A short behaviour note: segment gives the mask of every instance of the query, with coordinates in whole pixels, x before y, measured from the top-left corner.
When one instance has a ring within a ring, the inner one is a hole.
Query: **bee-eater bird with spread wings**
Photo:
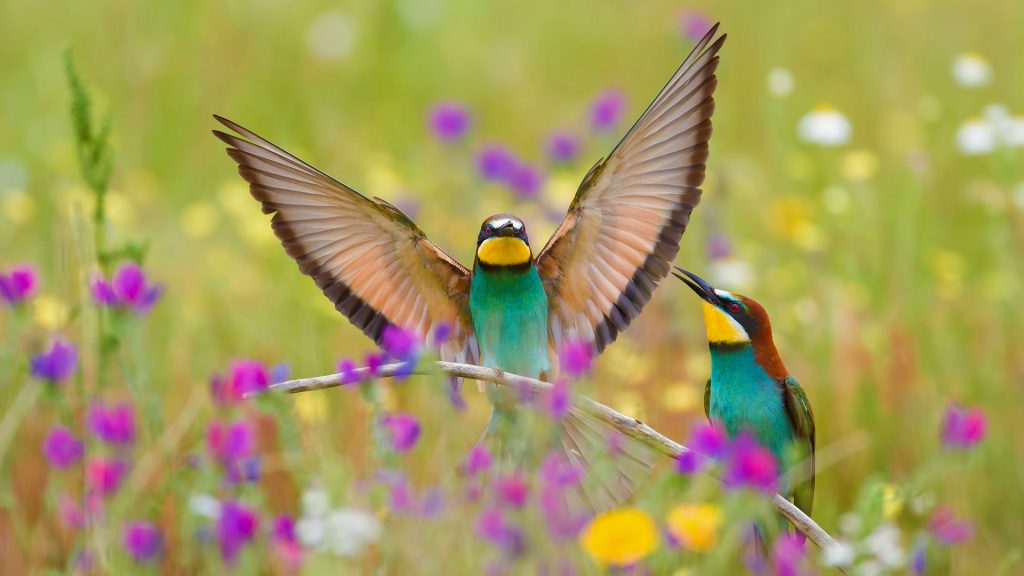
[[[433,244],[413,221],[385,200],[368,198],[236,123],[215,117],[236,134],[216,131],[265,213],[274,213],[271,226],[289,255],[348,319],[378,344],[387,325],[409,329],[424,339],[440,324],[452,326],[452,335],[439,351],[444,360],[483,365],[534,378],[550,379],[557,371],[557,350],[568,341],[584,341],[600,353],[640,312],[670,268],[691,213],[700,200],[710,137],[718,54],[726,36],[716,38],[717,25],[700,42],[612,152],[593,167],[582,182],[561,225],[535,258],[522,220],[509,214],[487,217],[480,229],[473,268],[469,270]],[[623,436],[624,455],[616,460],[619,478],[603,480],[583,496],[595,510],[607,508],[625,499],[653,466],[653,451]],[[584,466],[607,447],[612,428],[574,410],[562,420],[561,441],[568,458]],[[491,394],[496,406],[486,435],[496,436],[516,411],[507,395]]]
[[[798,481],[794,487],[785,480],[780,487],[780,493],[793,499],[795,504],[809,516],[812,510],[815,478],[815,426],[812,408],[800,384],[788,372],[780,357],[773,340],[770,322],[765,309],[751,298],[716,289],[695,274],[677,267],[674,275],[685,282],[703,301],[704,318],[711,359],[711,376],[705,387],[704,403],[705,413],[711,421],[721,423],[731,437],[745,430],[753,434],[757,441],[772,452],[780,471],[794,471]]]

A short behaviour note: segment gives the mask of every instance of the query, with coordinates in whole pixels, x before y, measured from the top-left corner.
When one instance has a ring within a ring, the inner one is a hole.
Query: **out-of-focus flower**
[[[326,551],[338,556],[347,557],[356,557],[367,547],[378,541],[383,531],[381,524],[375,516],[356,509],[338,509],[319,515],[306,515],[295,524],[295,531],[298,541],[307,547]]]
[[[228,369],[227,376],[215,375],[211,378],[210,386],[213,399],[220,404],[232,404],[241,401],[246,394],[259,392],[264,390],[271,384],[271,376],[265,365],[259,361],[244,359],[231,361]]]
[[[509,186],[520,198],[530,200],[536,198],[543,186],[543,177],[539,170],[533,166],[524,162],[520,162],[515,167],[509,176],[507,183]]]
[[[767,85],[770,94],[777,97],[784,97],[791,93],[794,87],[795,83],[792,73],[788,69],[781,67],[776,67],[769,70],[767,77]]]
[[[354,361],[345,357],[338,362],[338,373],[342,374],[341,383],[343,385],[348,385],[358,382],[360,379],[359,375],[356,371],[356,365]]]
[[[980,55],[975,53],[968,52],[959,54],[953,60],[951,69],[954,80],[961,86],[968,88],[974,88],[986,86],[991,82],[993,74],[991,65],[985,58]]]
[[[271,533],[271,543],[275,554],[285,566],[291,569],[296,569],[302,564],[303,554],[302,548],[296,536],[294,520],[289,516],[280,514],[274,521]]]
[[[414,361],[423,346],[416,334],[411,331],[392,325],[388,325],[383,329],[381,344],[383,349],[393,358],[402,361]]]
[[[987,419],[983,410],[979,408],[965,408],[955,404],[950,404],[947,408],[944,416],[941,431],[942,440],[945,447],[951,449],[969,449],[981,442],[987,434]]]
[[[892,569],[902,567],[906,560],[906,554],[900,543],[901,535],[899,528],[893,523],[885,522],[874,529],[864,540],[864,546],[874,557],[880,563],[885,567]]]
[[[861,149],[862,150],[853,150],[844,154],[841,160],[841,170],[844,177],[851,181],[859,182],[869,180],[877,174],[878,166],[878,159],[876,155],[870,151]]]
[[[220,547],[222,559],[229,566],[234,566],[242,549],[248,543],[253,540],[258,530],[260,521],[256,512],[243,504],[232,500],[228,500],[221,503],[219,516],[216,523],[216,538]]]
[[[280,383],[288,380],[291,370],[289,363],[285,362],[280,362],[270,368],[269,371],[270,383],[275,384]]]
[[[452,325],[446,322],[441,322],[434,325],[431,341],[431,345],[435,348],[439,348],[450,339],[452,332]]]
[[[311,23],[306,35],[306,44],[311,54],[320,59],[333,61],[342,59],[350,53],[356,41],[356,29],[351,19],[343,13],[338,11],[329,11],[320,15]]]
[[[964,155],[982,155],[990,153],[995,149],[998,143],[996,130],[992,124],[981,118],[972,118],[961,124],[956,134],[956,145]]]
[[[732,254],[733,250],[732,242],[726,234],[719,231],[715,231],[710,234],[707,241],[707,254],[710,260],[715,260],[727,258]]]
[[[487,181],[508,182],[518,163],[516,156],[507,148],[499,144],[490,143],[480,148],[476,158],[477,167],[482,177]]]
[[[568,415],[572,405],[572,396],[568,382],[564,380],[559,380],[554,384],[552,389],[548,392],[546,406],[548,414],[555,420],[559,420]]]
[[[481,472],[489,469],[492,464],[492,458],[487,448],[482,444],[477,444],[467,454],[460,467],[460,471],[467,476],[472,477]]]
[[[545,151],[548,157],[555,162],[562,163],[568,163],[574,161],[579,151],[580,145],[579,138],[571,132],[563,130],[558,130],[551,133],[548,138],[545,145]]]
[[[62,382],[74,374],[77,368],[78,352],[75,346],[58,338],[54,339],[46,351],[35,356],[31,360],[31,372],[34,377],[54,383]]]
[[[436,138],[443,142],[453,142],[462,138],[468,130],[470,123],[470,116],[465,107],[459,103],[450,101],[441,101],[433,105],[429,114],[429,127]]]
[[[131,309],[139,313],[147,313],[161,296],[164,288],[160,285],[153,285],[149,283],[143,270],[136,263],[130,262],[120,266],[109,281],[100,275],[93,276],[91,287],[94,300],[99,304],[104,306]]]
[[[75,530],[80,529],[85,526],[85,514],[78,502],[69,496],[65,495],[61,495],[57,501],[58,518],[60,519],[61,524],[67,528]]]
[[[684,474],[693,474],[703,469],[710,461],[725,458],[730,448],[730,441],[727,431],[720,425],[709,422],[703,422],[694,426],[686,443],[689,449],[681,454],[677,459],[677,470]]]
[[[365,356],[365,365],[367,369],[366,377],[371,379],[377,376],[380,368],[384,363],[386,359],[386,354],[378,354],[372,353]]]
[[[781,535],[776,541],[773,547],[772,556],[775,576],[798,576],[811,573],[802,567],[806,554],[804,536],[788,532]]]
[[[887,483],[882,486],[882,511],[883,517],[887,520],[894,520],[903,509],[903,497],[897,486],[891,483]]]
[[[739,258],[731,257],[712,261],[710,267],[708,276],[715,285],[735,287],[750,287],[754,285],[755,279],[755,273],[754,268],[750,262]]]
[[[199,493],[194,493],[189,496],[187,507],[192,513],[208,519],[215,519],[220,516],[221,503],[218,499],[207,494]]]
[[[326,420],[328,407],[326,395],[308,393],[298,395],[293,405],[296,414],[302,422],[313,425],[322,423]]]
[[[1015,115],[1004,124],[1002,137],[1004,144],[1009,147],[1014,148],[1024,147],[1024,115]]]
[[[519,473],[515,473],[510,475],[499,478],[495,483],[495,490],[502,502],[517,508],[524,505],[528,496],[530,487],[526,477]]]
[[[522,553],[525,545],[525,538],[522,530],[508,522],[499,508],[490,508],[481,512],[477,519],[476,526],[477,533],[480,538],[496,546],[509,556],[517,556]]]
[[[929,520],[929,530],[936,540],[945,545],[952,545],[961,543],[971,539],[974,534],[974,526],[968,519],[957,518],[952,508],[946,504],[936,508]]]
[[[711,504],[685,504],[676,507],[668,513],[666,521],[669,533],[686,549],[701,552],[710,550],[716,546],[718,538],[718,530],[723,518],[722,510],[718,506]]]
[[[827,105],[820,105],[801,118],[797,126],[799,138],[808,143],[829,147],[839,146],[847,143],[852,135],[852,127],[846,116],[836,109]]]
[[[573,377],[580,377],[591,368],[593,357],[593,348],[590,343],[580,340],[571,340],[566,342],[560,347],[558,352],[561,371]]]
[[[102,497],[109,496],[118,490],[128,471],[128,463],[119,459],[112,459],[100,457],[89,461],[86,465],[86,485],[91,492]]]
[[[420,435],[421,429],[419,422],[415,417],[407,413],[396,412],[384,415],[380,419],[380,424],[387,432],[391,447],[397,452],[406,452],[412,449],[415,445]]]
[[[66,469],[77,463],[84,454],[84,445],[66,428],[62,426],[53,426],[43,443],[43,452],[47,460],[52,467],[58,469]]]
[[[775,491],[778,477],[778,465],[774,456],[768,449],[758,444],[752,435],[742,431],[734,440],[728,459],[723,479],[726,487],[733,488],[752,488],[763,492],[770,493]]]
[[[34,267],[28,264],[20,264],[0,273],[0,302],[15,305],[23,303],[34,295],[38,289],[38,275]]]
[[[580,543],[583,548],[600,566],[626,566],[636,563],[654,551],[658,543],[658,534],[656,526],[648,514],[636,508],[619,508],[600,514],[593,519],[580,536]]]
[[[678,23],[680,32],[692,41],[697,42],[710,30],[714,23],[705,13],[697,10],[683,10],[678,17]]]
[[[619,89],[607,89],[595,98],[590,107],[590,119],[592,128],[596,131],[605,131],[613,129],[618,126],[624,114],[626,106],[626,95]]]
[[[226,423],[216,420],[211,421],[207,428],[207,447],[211,454],[224,465],[228,467],[232,464],[250,456],[255,450],[255,435],[253,427],[248,420],[241,419],[234,422]]]
[[[850,567],[856,558],[856,550],[850,543],[842,540],[837,540],[830,546],[825,548],[822,552],[822,561],[825,566],[834,567]]]
[[[92,405],[89,410],[88,417],[88,427],[92,434],[103,443],[114,445],[129,445],[135,440],[135,417],[131,404],[123,403],[113,406],[108,406],[100,402]]]
[[[545,459],[541,465],[540,474],[540,478],[547,484],[559,487],[569,487],[578,485],[583,477],[583,469],[577,464],[564,458],[558,451],[552,451]]]
[[[122,543],[125,549],[135,562],[142,563],[152,561],[160,555],[162,548],[162,536],[158,527],[150,522],[140,521],[128,522],[122,532]]]

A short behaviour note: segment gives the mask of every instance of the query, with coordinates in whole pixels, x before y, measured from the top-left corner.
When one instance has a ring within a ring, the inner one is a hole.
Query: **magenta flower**
[[[135,436],[135,421],[133,409],[129,403],[122,403],[115,406],[107,406],[102,403],[97,403],[90,407],[88,415],[88,426],[93,435],[104,443],[112,445],[127,445],[133,443]]]
[[[161,296],[163,290],[162,286],[149,284],[144,272],[135,262],[129,262],[120,266],[109,281],[100,275],[93,276],[91,286],[94,300],[100,305],[111,307],[131,309],[139,313],[147,313]]]
[[[534,167],[526,163],[519,163],[509,175],[507,183],[509,186],[520,198],[528,200],[535,199],[538,195],[543,185],[543,175]]]
[[[392,358],[402,361],[413,361],[420,351],[421,347],[420,341],[416,334],[410,331],[394,325],[389,325],[384,328],[381,338],[381,346]]]
[[[274,521],[271,532],[271,544],[275,554],[286,567],[293,570],[301,566],[303,558],[303,550],[296,537],[294,520],[286,515],[280,515]]]
[[[549,415],[555,420],[559,420],[565,417],[569,412],[572,405],[572,395],[567,381],[563,380],[559,380],[554,384],[552,389],[548,392],[546,406]]]
[[[723,480],[727,488],[752,488],[768,493],[775,492],[778,476],[778,465],[774,456],[771,451],[759,445],[752,435],[742,431],[735,439],[727,462]]]
[[[588,516],[574,510],[570,505],[566,490],[560,486],[551,484],[541,487],[539,501],[541,513],[549,535],[554,539],[558,541],[574,539],[586,525],[589,520]]]
[[[580,340],[570,340],[563,343],[558,351],[559,360],[561,371],[573,377],[580,377],[591,369],[593,357],[593,347],[590,343]]]
[[[432,342],[432,346],[435,348],[439,348],[450,339],[452,332],[452,326],[446,322],[439,322],[435,327],[433,331]]]
[[[942,425],[941,435],[944,446],[949,449],[970,449],[983,440],[987,432],[987,419],[983,410],[979,408],[967,409],[954,403],[947,406]]]
[[[479,537],[501,549],[507,555],[513,557],[520,555],[524,551],[525,543],[525,538],[522,530],[513,525],[506,520],[501,510],[497,508],[490,508],[481,512],[477,519],[476,530]]]
[[[90,491],[105,498],[118,490],[128,471],[128,463],[120,459],[97,458],[86,463],[86,484]]]
[[[516,508],[520,508],[525,504],[529,491],[529,484],[526,478],[521,474],[517,473],[499,478],[495,483],[495,490],[502,502]]]
[[[545,151],[548,157],[555,162],[562,163],[568,163],[573,161],[579,152],[580,144],[579,138],[575,134],[563,130],[559,130],[550,134],[545,145]]]
[[[38,288],[38,275],[34,267],[28,263],[15,266],[4,272],[0,273],[0,301],[13,305],[17,305],[26,301],[34,295]]]
[[[598,95],[591,105],[590,112],[591,126],[596,131],[606,131],[615,128],[620,122],[624,114],[626,106],[626,96],[621,90],[615,89],[608,89]]]
[[[429,114],[429,126],[435,137],[442,142],[449,143],[460,139],[467,133],[470,123],[470,116],[465,107],[458,103],[450,101],[442,101],[434,104]]]
[[[58,499],[57,504],[58,516],[62,525],[73,530],[81,529],[85,524],[85,514],[76,500],[66,495],[61,495]]]
[[[707,247],[707,251],[708,257],[712,260],[719,260],[727,258],[733,253],[732,243],[728,236],[721,232],[713,232],[708,236]]]
[[[84,454],[84,445],[66,428],[62,426],[53,426],[43,443],[43,452],[47,460],[52,467],[58,469],[66,469],[77,463]]]
[[[477,169],[485,180],[496,182],[509,182],[512,175],[518,165],[518,161],[514,153],[504,146],[497,144],[487,144],[480,149],[476,156]]]
[[[359,382],[360,379],[355,362],[350,359],[345,358],[338,362],[337,370],[341,375],[341,385],[347,385]]]
[[[124,528],[122,534],[122,542],[125,549],[135,562],[144,563],[156,559],[162,551],[162,536],[158,527],[150,522],[140,521],[135,521],[127,524]]]
[[[482,444],[476,444],[469,452],[460,467],[461,472],[467,476],[472,477],[481,472],[489,469],[492,464],[492,458],[487,448]]]
[[[365,356],[365,365],[367,369],[367,378],[371,379],[377,376],[380,368],[384,363],[387,355],[378,353],[372,353]]]
[[[804,537],[800,534],[787,532],[779,536],[773,547],[772,558],[775,576],[800,576],[807,573],[802,567],[806,554]]]
[[[541,465],[540,474],[540,478],[545,484],[562,488],[567,487],[575,486],[580,483],[583,477],[583,469],[577,464],[566,459],[557,451],[552,451],[545,459]]]
[[[252,455],[255,449],[255,433],[250,421],[243,419],[228,423],[215,420],[208,424],[206,437],[208,450],[216,459],[226,466]]]
[[[685,10],[679,16],[679,29],[686,37],[695,42],[699,41],[710,30],[714,23],[702,12],[695,10]]]
[[[234,404],[240,401],[249,393],[256,393],[264,390],[270,385],[272,378],[270,373],[264,364],[258,361],[246,359],[241,359],[230,362],[226,377],[218,374],[211,377],[210,387],[211,395],[215,402],[222,405]]]
[[[929,521],[929,530],[936,540],[945,545],[955,545],[971,539],[974,534],[974,526],[969,520],[956,517],[952,508],[946,504],[935,509]]]
[[[77,348],[72,344],[56,338],[46,351],[35,356],[31,360],[31,372],[34,377],[54,383],[62,382],[74,374],[77,367],[78,355]]]
[[[420,435],[421,429],[419,422],[415,417],[407,413],[396,412],[387,414],[381,417],[379,423],[385,429],[392,448],[397,452],[406,452],[412,449],[415,445]]]
[[[259,527],[259,519],[255,511],[236,501],[227,500],[221,503],[219,516],[216,523],[216,538],[219,544],[223,561],[229,566],[233,567],[237,561],[238,556],[245,545],[253,540]]]

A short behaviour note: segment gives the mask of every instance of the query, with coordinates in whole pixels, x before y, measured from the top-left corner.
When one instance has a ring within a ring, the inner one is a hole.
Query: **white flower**
[[[855,574],[858,576],[879,576],[885,573],[885,568],[877,561],[872,559],[861,563],[857,567]]]
[[[324,490],[320,488],[309,488],[302,494],[302,503],[303,515],[309,517],[324,517],[330,510],[330,501],[328,493]]]
[[[1002,138],[1005,145],[1012,148],[1024,147],[1024,115],[1017,115],[1012,118],[1007,120],[1002,131]]]
[[[851,543],[840,540],[836,540],[834,545],[824,549],[822,558],[825,565],[831,567],[849,567],[854,561],[856,554],[854,547]]]
[[[775,67],[770,70],[767,76],[767,83],[769,91],[772,95],[779,97],[783,97],[791,93],[794,87],[794,79],[791,73],[787,69],[780,67]]]
[[[837,110],[831,107],[822,105],[817,107],[802,118],[798,124],[798,136],[806,142],[823,146],[838,146],[847,143],[852,135],[852,127],[847,117]]]
[[[856,536],[862,531],[863,527],[862,519],[857,514],[851,513],[845,513],[839,519],[839,528],[842,533],[849,536]]]
[[[382,526],[375,516],[356,509],[339,509],[330,513],[326,520],[326,527],[327,531],[325,544],[330,551],[337,555],[350,557],[358,555],[365,547],[378,541],[382,532]]]
[[[972,88],[988,85],[992,79],[992,70],[991,66],[987,60],[981,56],[975,53],[962,53],[955,57],[952,64],[952,74],[955,81],[963,87]]]
[[[747,289],[753,287],[754,281],[754,270],[750,263],[743,260],[732,258],[714,260],[710,265],[710,271],[709,275],[715,286],[724,286],[737,287],[741,289]]]
[[[190,511],[200,516],[211,519],[217,518],[220,514],[221,504],[219,500],[214,497],[207,494],[198,493],[190,495],[187,506]]]
[[[307,47],[314,56],[326,60],[339,60],[348,55],[355,43],[356,32],[354,26],[348,16],[338,11],[330,11],[322,14],[313,21],[308,30],[306,37]]]
[[[895,524],[885,523],[877,527],[864,541],[867,548],[883,565],[889,568],[896,568],[902,566],[907,558],[900,544],[901,532]]]
[[[962,124],[956,133],[956,144],[962,153],[968,155],[981,155],[991,153],[997,146],[997,132],[993,124],[983,119],[970,119]]]
[[[311,548],[320,548],[323,544],[326,528],[326,523],[322,518],[314,517],[304,517],[296,522],[295,527],[295,533],[298,540],[304,547]]]

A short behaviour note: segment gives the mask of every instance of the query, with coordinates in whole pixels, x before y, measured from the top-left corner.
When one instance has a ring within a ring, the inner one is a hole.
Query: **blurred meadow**
[[[855,574],[912,573],[922,533],[937,541],[933,507],[946,505],[973,525],[973,536],[928,556],[931,568],[958,574],[1018,574],[1024,571],[1024,352],[1024,274],[1024,35],[1024,4],[1004,1],[792,2],[769,7],[745,2],[478,2],[451,0],[356,2],[33,2],[0,3],[0,274],[28,262],[38,272],[37,289],[0,309],[0,565],[3,573],[139,573],[132,556],[151,573],[219,573],[223,565],[247,573],[500,573],[471,513],[450,511],[404,518],[373,492],[382,469],[401,468],[418,496],[446,484],[485,426],[489,406],[474,384],[465,385],[466,412],[451,407],[432,379],[279,396],[224,405],[210,379],[303,377],[332,373],[344,357],[361,364],[376,347],[340,314],[284,252],[212,130],[215,112],[240,123],[369,196],[379,196],[403,208],[440,247],[470,266],[480,222],[491,213],[512,212],[526,220],[535,251],[555,229],[586,170],[612,148],[714,20],[729,37],[721,55],[708,177],[676,262],[723,288],[755,297],[770,312],[779,351],[815,406],[819,460],[814,518],[833,535],[860,545]],[[595,361],[587,393],[682,443],[701,420],[709,360],[699,302],[684,285],[669,277],[636,322]],[[105,243],[126,249],[97,264],[93,215],[96,198],[80,171],[64,57],[67,48],[91,98],[97,126],[109,116],[113,163],[106,203]],[[279,515],[297,519],[325,492],[334,505],[369,510],[366,553],[330,554],[277,530]],[[376,451],[372,409],[415,414],[423,435],[407,455]],[[141,262],[154,302],[116,303],[96,295],[96,274],[112,274],[129,259]],[[221,479],[214,427],[242,421],[253,426],[252,445],[238,481]],[[970,451],[942,448],[943,417],[951,403],[981,410],[989,435]],[[639,573],[731,573],[725,564],[669,550],[666,543]],[[58,337],[78,348],[77,370],[49,384],[29,363]],[[231,559],[218,523],[229,497],[260,521],[255,537],[239,536],[240,558]],[[130,441],[102,436],[89,410],[102,400],[108,407],[127,401],[135,423]],[[58,424],[85,443],[85,461],[59,471],[43,446]],[[130,472],[112,470],[104,505],[89,501],[90,455],[130,463]],[[896,526],[901,561],[860,561],[875,553],[864,537],[881,524]],[[679,502],[663,495],[674,479],[660,479],[638,505],[659,522]],[[159,551],[122,543],[124,526],[135,520],[157,528]],[[482,162],[497,150],[515,157],[516,174],[506,179],[489,177]],[[572,555],[580,573],[596,572],[601,559]],[[508,561],[509,573],[542,573],[539,565]]]

